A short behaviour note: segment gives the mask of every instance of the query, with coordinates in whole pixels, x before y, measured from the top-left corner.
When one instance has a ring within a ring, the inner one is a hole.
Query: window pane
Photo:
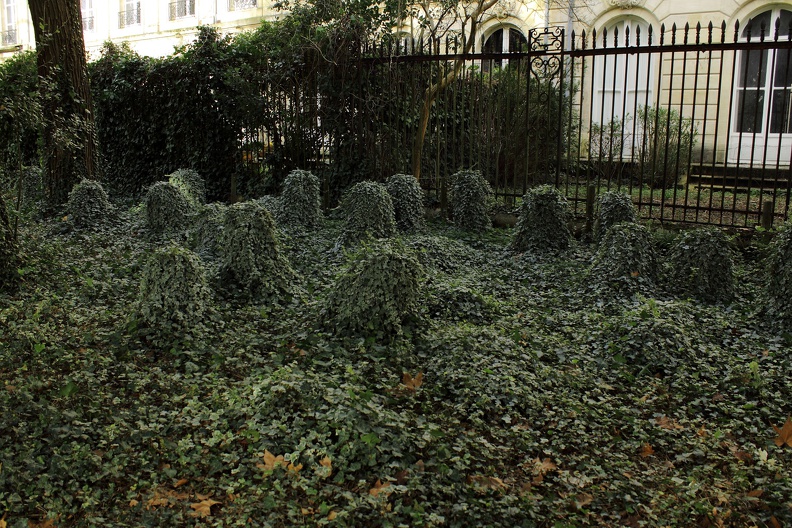
[[[771,11],[767,11],[754,17],[748,21],[742,32],[742,38],[754,41],[759,40],[762,33],[762,28],[764,28],[764,34],[765,38],[772,38],[774,30],[771,24]]]
[[[790,116],[792,104],[792,93],[789,89],[773,90],[773,97],[771,105],[771,133],[792,133]]]
[[[513,52],[527,51],[528,47],[527,40],[519,30],[510,27],[509,34],[509,52],[515,53]]]
[[[763,109],[765,92],[761,90],[741,90],[738,94],[737,132],[744,133],[756,133],[761,132],[761,128],[763,117]]]
[[[767,68],[767,50],[750,50],[741,52],[741,64],[738,82],[738,86],[743,87],[765,87]]]
[[[780,12],[780,23],[778,31],[779,40],[787,40],[790,33],[790,25],[792,22],[792,11],[782,10]],[[772,31],[775,32],[775,27]]]
[[[792,72],[790,72],[790,67],[792,67],[792,58],[788,49],[779,49],[775,51],[775,63],[773,83],[773,87],[786,87],[792,85]]]

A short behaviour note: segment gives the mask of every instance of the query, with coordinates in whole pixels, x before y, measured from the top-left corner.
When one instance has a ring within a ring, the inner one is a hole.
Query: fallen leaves
[[[419,372],[415,377],[411,376],[408,372],[403,372],[402,383],[406,388],[408,390],[413,392],[420,387],[423,383],[423,373]]]
[[[498,491],[507,489],[508,487],[500,478],[481,475],[468,476],[468,483],[474,486],[480,491],[485,491],[489,490]]]
[[[211,509],[213,505],[222,504],[219,502],[207,497],[199,502],[197,503],[190,504],[190,507],[196,511],[188,513],[190,516],[203,518],[211,515]]]
[[[388,489],[390,486],[390,482],[382,483],[380,479],[377,480],[373,487],[369,491],[369,495],[370,495],[376,498],[381,494],[387,497],[392,491]]]
[[[652,446],[647,442],[642,444],[640,455],[642,458],[646,458],[654,454],[655,452]]]
[[[668,430],[682,430],[685,428],[679,424],[673,419],[671,419],[664,415],[655,418],[655,423],[661,428]]]
[[[779,448],[785,445],[792,447],[792,418],[788,417],[784,425],[780,429],[774,425],[773,426],[774,429],[778,434],[774,441]]]
[[[263,455],[263,463],[257,463],[255,467],[268,471],[274,471],[276,467],[284,467],[287,471],[297,473],[303,468],[302,464],[295,465],[291,462],[286,461],[283,455],[276,456],[267,450],[266,449]]]

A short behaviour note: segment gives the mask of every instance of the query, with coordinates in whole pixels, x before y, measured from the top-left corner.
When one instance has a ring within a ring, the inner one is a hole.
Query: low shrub
[[[453,280],[433,278],[426,286],[426,297],[423,303],[430,318],[458,322],[466,321],[477,324],[486,324],[492,321],[498,310],[498,303],[492,295],[485,294],[477,288],[475,282],[463,280]]]
[[[28,211],[37,208],[44,199],[44,195],[42,173],[40,167],[33,166],[23,167],[22,184],[22,211]]]
[[[99,182],[93,180],[83,179],[80,183],[76,184],[70,192],[68,201],[67,208],[70,213],[75,226],[85,228],[100,225],[107,220],[112,210],[108,197],[102,186]]]
[[[281,212],[276,217],[279,223],[292,226],[309,227],[315,227],[321,223],[323,216],[321,209],[320,179],[308,171],[294,170],[284,179],[283,190],[280,200]]]
[[[491,220],[488,213],[487,202],[493,193],[489,184],[479,171],[464,170],[453,174],[450,194],[453,218],[454,223],[462,229],[475,232],[481,232],[491,228]]]
[[[765,292],[767,312],[771,318],[781,323],[788,331],[792,332],[792,223],[788,222],[774,238],[769,247],[766,262],[767,278]]]
[[[276,223],[280,222],[283,211],[283,206],[281,198],[273,195],[264,195],[254,201],[268,211]]]
[[[513,251],[522,252],[530,250],[540,252],[560,251],[569,248],[571,236],[568,224],[570,215],[568,203],[561,193],[554,187],[550,185],[543,185],[531,189],[524,195],[515,230],[515,234],[510,246]]]
[[[456,240],[441,236],[425,235],[419,235],[405,240],[407,247],[414,250],[418,259],[425,268],[448,272],[452,272],[462,267],[473,264],[477,253],[465,244]]]
[[[19,275],[17,271],[21,264],[18,248],[2,194],[0,192],[0,291],[9,293],[14,291],[18,285],[19,281]]]
[[[596,243],[600,242],[610,227],[618,223],[627,222],[636,223],[638,218],[636,209],[630,196],[624,193],[609,191],[598,196],[596,203],[596,214],[593,226],[593,235]]]
[[[208,312],[211,295],[204,268],[198,256],[186,249],[174,245],[155,251],[146,264],[143,270],[136,310],[137,319],[144,326],[153,331],[155,343],[161,344],[198,337],[201,330],[201,324]]]
[[[198,207],[206,203],[206,186],[204,181],[197,172],[191,169],[179,169],[168,176],[168,182],[180,191],[187,199],[193,207]]]
[[[363,181],[354,185],[345,193],[340,206],[346,222],[340,242],[344,245],[357,242],[367,238],[387,238],[396,235],[396,224],[393,203],[389,194],[384,185],[370,181]]]
[[[418,182],[413,176],[404,174],[396,174],[387,179],[386,186],[393,202],[396,222],[399,232],[410,233],[422,231],[425,227],[423,202],[424,194]]]
[[[365,246],[351,256],[345,268],[337,276],[321,311],[321,319],[336,334],[346,336],[371,336],[391,338],[401,333],[405,319],[416,312],[420,296],[420,283],[424,270],[412,251],[408,250],[401,241],[382,240]]]
[[[656,255],[649,230],[640,224],[626,222],[616,224],[608,229],[601,242],[590,271],[589,276],[594,283],[609,286],[620,292],[629,294],[653,288],[657,277],[658,268]]]
[[[154,232],[161,233],[185,228],[194,209],[188,198],[173,185],[166,182],[157,182],[150,187],[145,197],[144,202],[146,214],[146,222],[149,229]]]
[[[680,236],[671,248],[668,258],[668,272],[667,279],[669,289],[678,294],[688,295],[705,302],[728,302],[734,295],[734,252],[726,235],[717,228],[710,227],[687,231]]]
[[[257,202],[249,201],[230,205],[225,212],[222,237],[220,244],[221,256],[220,276],[222,284],[235,294],[247,299],[258,300],[283,294],[292,291],[296,276],[286,258],[282,255],[274,221],[271,214]]]

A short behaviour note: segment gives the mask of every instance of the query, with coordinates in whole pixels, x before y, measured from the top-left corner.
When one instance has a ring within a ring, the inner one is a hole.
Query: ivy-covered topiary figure
[[[608,229],[601,242],[590,271],[590,278],[597,283],[609,286],[621,292],[630,294],[645,289],[652,289],[657,279],[658,266],[656,253],[652,244],[652,238],[648,229],[640,224],[628,222],[614,224]]]
[[[19,275],[17,271],[21,266],[21,261],[16,241],[3,197],[0,192],[0,291],[11,293],[16,290],[19,282]]]
[[[423,275],[423,268],[412,251],[408,250],[401,241],[381,240],[365,246],[351,257],[348,263],[336,278],[321,312],[322,321],[337,335],[350,336],[377,336],[389,338],[400,334],[404,320],[416,311],[420,295],[420,280]]]
[[[596,243],[600,242],[610,227],[618,223],[627,222],[636,223],[638,218],[636,209],[630,196],[624,193],[613,191],[609,191],[600,195],[597,199],[596,215],[594,220],[593,229],[593,235]]]
[[[266,209],[271,215],[274,221],[278,224],[281,220],[283,209],[282,201],[279,196],[269,195],[265,195],[253,201]]]
[[[352,244],[367,238],[387,238],[396,235],[396,228],[394,208],[391,198],[384,185],[370,181],[362,181],[352,186],[345,194],[341,203],[341,210],[346,220],[344,231],[341,238],[341,244]]]
[[[187,199],[193,207],[198,207],[206,204],[206,186],[204,181],[197,172],[191,169],[179,169],[168,175],[168,182],[180,191]]]
[[[726,302],[732,299],[734,291],[734,269],[733,250],[729,240],[723,232],[713,226],[688,231],[682,234],[670,249],[668,260],[668,277],[669,289],[678,294],[688,295],[705,302]]]
[[[792,221],[787,223],[774,238],[769,247],[766,262],[767,279],[766,286],[766,294],[767,314],[773,319],[781,323],[787,331],[792,332]]]
[[[308,171],[298,170],[292,170],[284,181],[280,202],[281,211],[277,218],[279,222],[289,226],[314,227],[321,223],[323,216],[321,209],[320,179]]]
[[[154,331],[156,341],[169,342],[197,336],[200,332],[200,326],[208,312],[211,296],[204,267],[197,255],[186,249],[174,245],[154,252],[144,267],[136,309],[138,322]]]
[[[112,207],[108,199],[107,194],[100,183],[93,180],[84,179],[74,186],[70,192],[67,207],[72,217],[72,220],[75,226],[85,228],[100,225],[106,221],[111,213]]]
[[[489,184],[483,177],[480,171],[463,170],[451,176],[451,200],[453,219],[455,224],[462,229],[475,232],[485,231],[491,227],[491,221],[487,208],[487,202],[493,193]]]
[[[540,252],[560,251],[569,248],[571,236],[568,224],[570,214],[567,200],[555,187],[548,185],[542,185],[531,189],[524,195],[510,248],[517,252],[531,251]]]
[[[205,206],[194,218],[192,224],[188,230],[187,237],[188,246],[201,257],[216,257],[219,253],[219,245],[222,238],[224,226],[224,218],[227,206],[221,203],[212,203]]]
[[[393,203],[397,228],[404,233],[421,232],[425,227],[423,202],[424,194],[418,182],[412,175],[396,174],[387,179],[386,186]]]
[[[254,200],[230,205],[225,212],[222,237],[220,244],[221,258],[220,277],[223,284],[243,298],[257,300],[292,291],[296,276],[286,258],[282,256],[274,222],[269,212]]]
[[[157,182],[150,187],[144,200],[147,225],[152,232],[161,233],[185,228],[194,209],[190,201],[174,186],[166,182]]]

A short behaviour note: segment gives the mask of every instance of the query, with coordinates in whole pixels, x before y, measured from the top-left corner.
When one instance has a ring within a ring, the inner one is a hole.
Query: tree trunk
[[[431,108],[437,98],[456,78],[465,62],[465,55],[469,54],[473,49],[477,35],[478,21],[485,12],[497,4],[499,0],[480,0],[476,9],[470,17],[471,25],[471,31],[463,49],[462,57],[455,59],[453,66],[447,74],[439,78],[437,82],[432,84],[426,89],[417,129],[412,149],[412,172],[416,180],[420,181],[421,171],[421,159]]]
[[[28,0],[35,33],[39,82],[42,101],[43,127],[42,131],[44,168],[43,175],[44,189],[49,207],[53,208],[66,202],[72,186],[82,178],[98,179],[96,161],[96,139],[82,28],[80,0]]]

